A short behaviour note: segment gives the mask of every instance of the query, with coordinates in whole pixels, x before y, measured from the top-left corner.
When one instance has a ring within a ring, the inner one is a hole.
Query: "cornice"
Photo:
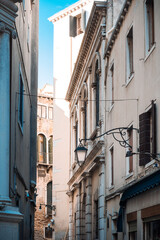
[[[93,2],[93,0],[82,0],[80,1],[79,1],[74,4],[73,4],[67,8],[66,8],[63,10],[57,13],[49,18],[47,19],[54,24],[54,23],[67,16],[70,15],[76,11],[82,8],[86,5],[91,2]]]
[[[15,13],[18,11],[18,7],[15,4],[15,2],[19,2],[21,1],[1,0],[0,1],[0,31],[1,33],[5,32],[10,33],[12,38],[15,39],[17,35],[15,29],[15,19],[18,15]]]
[[[89,20],[88,21],[87,27],[83,38],[79,52],[76,62],[71,78],[70,82],[65,99],[69,101],[71,100],[73,92],[77,82],[78,82],[79,76],[80,76],[85,64],[85,59],[90,50],[91,42],[93,41],[95,34],[95,33],[97,30],[98,24],[100,24],[100,22],[106,11],[107,3],[106,1],[104,2],[99,1],[101,2],[96,1],[93,5]]]
[[[22,1],[18,1],[14,0],[16,1],[6,0],[0,0],[0,8],[1,10],[1,6],[5,7],[14,12],[15,14],[18,10],[18,8],[15,4],[16,2],[20,2]]]
[[[121,11],[118,18],[113,31],[111,36],[107,44],[104,55],[104,58],[109,57],[114,44],[116,39],[118,35],[122,24],[130,6],[132,2],[132,0],[125,0],[125,2],[124,3]]]

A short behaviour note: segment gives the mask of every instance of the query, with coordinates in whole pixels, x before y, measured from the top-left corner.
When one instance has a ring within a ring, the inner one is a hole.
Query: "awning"
[[[124,191],[124,192],[121,198],[120,203],[120,207],[118,219],[117,224],[117,232],[122,232],[123,230],[123,208],[125,207],[127,200],[138,195],[142,193],[159,185],[160,183],[160,170],[159,170],[154,173],[146,177],[145,177],[141,180],[140,180],[136,183]]]

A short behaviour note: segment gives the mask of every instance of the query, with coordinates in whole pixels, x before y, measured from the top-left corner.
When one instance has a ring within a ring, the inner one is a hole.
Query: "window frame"
[[[148,13],[149,3],[147,6],[147,1],[149,0],[145,0],[144,3],[144,21],[145,25],[144,23],[145,29],[144,28],[145,36],[145,54],[146,58],[151,53],[153,48],[154,48],[155,44],[155,14],[154,5],[155,7],[154,0],[151,0],[153,4],[153,5],[150,10],[151,14],[151,16],[150,17]]]
[[[52,106],[48,106],[48,118],[49,120],[53,120],[53,107]],[[52,118],[50,118],[50,108],[52,111]]]
[[[139,132],[140,130],[139,137],[139,152],[140,150],[139,164],[140,166],[144,166],[150,162],[151,162],[152,159],[154,159],[154,154],[156,158],[157,148],[157,136],[156,132],[157,130],[156,109],[156,105],[154,101],[152,101],[149,108],[146,111],[139,115]],[[151,150],[151,136],[150,131],[152,131],[152,153]],[[153,155],[152,156],[151,158],[150,155],[147,155],[148,152]],[[152,117],[152,122],[151,122],[150,118]],[[144,135],[145,137],[145,142],[144,139]],[[149,129],[148,127],[149,125]],[[151,125],[152,124],[152,127]]]
[[[114,145],[113,143],[109,149],[109,187],[111,190],[114,186]]]
[[[110,65],[109,72],[109,77],[110,75],[109,82],[109,89],[110,103],[110,108],[109,112],[111,111],[114,105],[114,88],[115,78],[114,65],[114,61],[112,61]]]
[[[21,66],[19,68],[19,87],[18,102],[18,123],[22,133],[23,133],[24,119],[24,82],[22,73]]]
[[[133,154],[132,156],[126,157],[126,176],[127,176],[133,173]],[[132,151],[133,148],[133,125],[132,125],[128,128],[127,133],[127,137],[129,145],[132,146],[132,148],[131,150],[128,146],[126,149],[126,153],[128,151]]]
[[[127,86],[132,79],[133,79],[134,73],[134,46],[133,29],[133,24],[132,24],[129,29],[126,36],[126,84]]]
[[[38,111],[37,113],[37,116],[40,118],[47,119],[47,105],[39,103],[37,105],[38,108],[41,107],[41,116],[38,115]],[[45,107],[45,117],[42,116],[42,107]]]

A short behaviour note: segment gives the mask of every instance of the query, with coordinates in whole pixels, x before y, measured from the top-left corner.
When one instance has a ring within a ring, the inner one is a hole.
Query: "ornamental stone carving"
[[[0,32],[3,33],[7,32],[10,33],[12,38],[15,39],[17,35],[16,31],[15,30],[15,19],[17,16],[17,14],[18,8],[15,3],[18,2],[22,2],[22,0],[4,0],[0,0],[0,13],[1,11],[0,18]]]
[[[0,22],[0,33],[9,32],[10,33],[12,38],[15,39],[16,39],[17,35],[16,31],[10,27],[6,24],[2,22]]]

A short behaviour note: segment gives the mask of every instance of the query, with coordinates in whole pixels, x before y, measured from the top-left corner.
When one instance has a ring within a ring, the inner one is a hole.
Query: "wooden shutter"
[[[51,136],[48,143],[48,147],[49,157],[49,164],[52,164],[53,162],[53,137]]]
[[[77,34],[77,18],[72,16],[69,16],[69,27],[70,25],[69,34],[70,37],[75,37]]]
[[[139,143],[140,159],[139,164],[140,166],[144,166],[146,164],[150,161],[150,156],[144,153],[150,153],[150,114],[149,112],[145,112],[139,116],[139,129],[140,133],[139,138]]]
[[[157,130],[156,125],[156,104],[154,104],[153,100],[152,103],[151,115],[152,119],[152,151],[153,157],[156,157],[157,149],[156,138],[157,138],[156,134]]]
[[[82,10],[81,19],[82,19],[81,28],[82,26],[82,30],[84,33],[86,26],[86,12],[83,8]]]
[[[47,185],[47,205],[51,205],[50,206],[52,205],[52,182],[49,182]],[[47,207],[47,213],[48,215],[52,215],[52,212],[51,208],[52,207]]]
[[[39,158],[40,148],[40,138],[38,134],[37,139],[37,162],[39,162]]]
[[[46,138],[47,137],[43,136],[43,162],[46,163],[47,156],[46,155]]]

